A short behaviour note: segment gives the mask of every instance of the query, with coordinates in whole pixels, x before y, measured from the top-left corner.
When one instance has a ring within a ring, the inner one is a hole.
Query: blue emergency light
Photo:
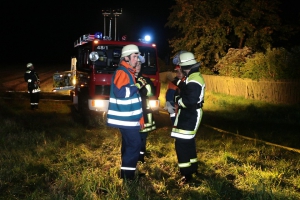
[[[94,38],[97,39],[102,39],[102,33],[101,32],[97,32],[94,34]]]

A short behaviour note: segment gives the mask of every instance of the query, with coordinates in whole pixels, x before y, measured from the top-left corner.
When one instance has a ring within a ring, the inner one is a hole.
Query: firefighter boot
[[[35,109],[35,105],[31,105],[31,110],[34,110]]]
[[[39,109],[37,104],[36,106],[35,104],[35,109]]]

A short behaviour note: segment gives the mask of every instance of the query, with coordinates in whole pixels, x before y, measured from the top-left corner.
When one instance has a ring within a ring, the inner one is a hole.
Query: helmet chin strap
[[[200,63],[197,63],[193,65],[189,70],[189,71],[195,68],[198,68],[200,65]],[[182,74],[183,72],[184,76],[188,76],[188,75],[184,69],[182,69]]]

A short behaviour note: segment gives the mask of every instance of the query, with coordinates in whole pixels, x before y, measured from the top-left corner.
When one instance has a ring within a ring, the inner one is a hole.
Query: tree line
[[[295,67],[295,64],[299,66],[300,62],[295,55],[299,54],[300,38],[300,15],[296,3],[291,0],[205,0],[175,0],[175,4],[170,9],[170,13],[166,25],[169,29],[171,33],[169,43],[173,53],[183,50],[191,51],[202,64],[202,70],[207,72],[224,75],[252,78],[275,78],[280,79],[295,75],[296,72],[300,75],[299,67]],[[252,53],[251,56],[246,57],[243,62],[237,62],[231,63],[231,66],[218,64],[229,53],[229,49],[242,49],[246,47],[250,48]],[[270,71],[260,77],[260,70]],[[275,56],[272,60],[272,65],[268,64],[270,57]],[[262,65],[257,59],[265,59],[261,63],[268,62]],[[252,62],[252,64],[245,67],[246,62]],[[280,66],[272,66],[278,62]],[[228,73],[228,71],[235,71],[235,73]],[[221,66],[229,68],[225,70]],[[258,62],[253,62],[254,58]],[[278,60],[275,59],[278,55]],[[253,69],[256,72],[252,73]]]

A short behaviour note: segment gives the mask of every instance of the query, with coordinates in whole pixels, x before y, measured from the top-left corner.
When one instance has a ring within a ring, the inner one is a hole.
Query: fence
[[[235,96],[240,96],[249,99],[259,100],[277,104],[289,104],[291,105],[300,103],[300,80],[296,81],[256,81],[249,79],[234,78],[221,76],[207,75],[203,75],[206,85],[206,90],[208,91],[230,95]],[[160,74],[160,80],[163,82],[167,82],[167,78],[171,72],[165,72]],[[175,76],[175,74],[172,75]]]

